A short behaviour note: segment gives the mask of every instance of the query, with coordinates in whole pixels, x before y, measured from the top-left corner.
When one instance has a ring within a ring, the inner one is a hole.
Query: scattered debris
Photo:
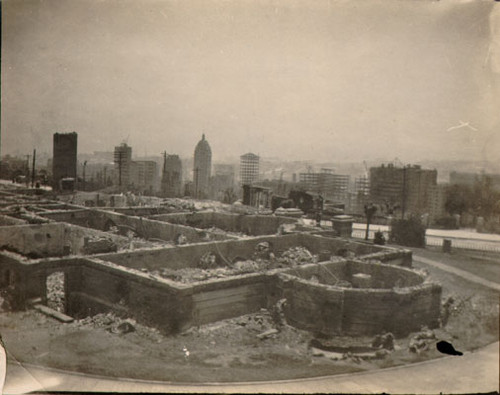
[[[410,340],[408,348],[409,351],[418,354],[429,349],[429,345],[436,340],[436,336],[434,332],[426,327],[423,327],[420,332],[413,336]]]
[[[278,260],[279,262],[284,263],[288,266],[296,266],[309,263],[317,263],[318,259],[317,255],[313,255],[307,248],[303,247],[292,247],[284,252]]]
[[[125,334],[136,331],[135,330],[135,328],[132,324],[132,323],[128,321],[125,321],[113,327],[109,330],[113,333],[118,334]]]
[[[357,344],[353,345],[344,344],[340,338],[330,340],[314,338],[310,341],[309,345],[313,356],[324,356],[334,360],[340,360],[349,359],[356,363],[360,363],[362,360],[369,359],[376,359],[385,357],[390,352],[387,350],[380,351],[380,349],[369,346],[361,345]]]
[[[66,323],[70,323],[74,321],[73,317],[68,316],[47,306],[40,304],[38,304],[33,306],[37,311],[39,311],[44,314],[56,319],[61,322]]]
[[[394,342],[395,338],[393,334],[389,332],[385,333],[383,333],[375,336],[375,337],[372,342],[372,347],[380,349],[383,349],[391,351],[394,350]]]
[[[158,329],[139,324],[134,319],[128,318],[123,318],[119,317],[113,313],[109,312],[107,313],[102,313],[76,320],[71,324],[79,328],[101,328],[115,334],[123,335],[135,332],[142,337],[148,338],[157,343],[162,341],[163,337]]]
[[[263,340],[275,334],[279,333],[279,331],[277,329],[273,328],[257,335],[257,339],[258,338],[262,340]]]
[[[256,245],[254,255],[254,259],[269,259],[270,255],[270,246],[269,242],[261,242]]]
[[[264,272],[271,269],[293,267],[309,263],[317,262],[317,255],[313,255],[305,247],[293,247],[287,250],[278,258],[271,252],[269,243],[266,242],[257,244],[256,251],[257,256],[268,256],[269,259],[258,258],[243,260],[238,260],[228,266],[221,266],[215,254],[211,252],[204,254],[197,263],[196,267],[177,269],[171,269],[167,268],[151,271],[145,268],[139,269],[143,272],[149,274],[154,278],[157,276],[181,283],[189,283],[206,280],[250,273]]]
[[[185,345],[182,350],[183,350],[185,359],[187,360],[189,358],[190,354],[189,350],[188,350]]]
[[[187,244],[187,240],[188,241],[185,235],[181,234],[180,234],[176,237],[175,241],[175,244],[178,245],[183,245]]]
[[[442,306],[441,317],[441,327],[445,327],[448,322],[449,318],[452,313],[452,309],[453,305],[455,302],[454,298],[450,296],[446,300],[443,304]]]
[[[198,267],[202,269],[213,269],[217,268],[217,258],[215,254],[211,252],[206,252],[200,259],[199,264],[198,262]]]
[[[95,236],[93,237],[85,237],[84,242],[83,253],[87,255],[102,253],[112,252],[116,252],[118,249],[117,245],[110,239],[105,237],[99,236]]]
[[[269,312],[274,323],[276,327],[276,328],[280,330],[286,323],[286,318],[284,312],[284,306],[286,303],[286,298],[282,298],[275,304],[270,308]]]
[[[56,311],[61,312],[65,312],[65,302],[64,279],[64,272],[56,272],[49,275],[46,282],[47,290],[47,306]]]

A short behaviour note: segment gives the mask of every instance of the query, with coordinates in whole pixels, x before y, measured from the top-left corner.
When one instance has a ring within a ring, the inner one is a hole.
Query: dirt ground
[[[0,317],[0,331],[6,345],[9,359],[73,371],[109,376],[181,382],[236,382],[301,378],[354,372],[400,365],[441,357],[434,344],[439,340],[446,340],[462,351],[472,350],[499,340],[499,293],[438,269],[416,262],[415,267],[427,270],[432,278],[443,285],[443,302],[453,299],[446,310],[445,327],[432,330],[432,338],[420,340],[419,353],[408,351],[410,343],[415,344],[415,334],[395,340],[395,350],[380,359],[365,360],[349,355],[344,359],[333,360],[334,354],[310,346],[315,335],[284,325],[279,332],[261,338],[257,336],[275,327],[275,322],[266,310],[257,313],[191,329],[182,334],[165,337],[156,330],[141,326],[132,320],[128,321],[135,330],[126,334],[116,329],[121,321],[110,315],[63,324],[34,310],[23,312],[1,312]],[[429,258],[452,264],[460,259],[460,265],[473,266],[470,271],[479,276],[486,276],[491,279],[492,271],[498,274],[489,257],[482,259],[462,255],[455,257],[433,251],[415,250]],[[335,337],[327,340],[332,344],[343,345],[370,346],[372,338]]]

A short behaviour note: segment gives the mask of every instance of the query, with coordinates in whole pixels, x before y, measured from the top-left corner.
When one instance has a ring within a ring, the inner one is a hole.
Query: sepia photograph
[[[0,0],[1,21],[0,128],[0,393],[304,393],[499,394],[500,251],[500,0]]]

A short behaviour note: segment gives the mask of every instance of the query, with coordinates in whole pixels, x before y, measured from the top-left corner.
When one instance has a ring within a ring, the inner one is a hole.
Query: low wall
[[[103,312],[112,311],[120,315],[130,316],[142,323],[156,327],[167,333],[173,333],[194,326],[255,312],[266,306],[266,289],[270,276],[263,274],[251,274],[222,279],[216,279],[187,285],[176,283],[167,279],[152,279],[148,275],[95,259],[88,259],[80,266],[78,271],[71,271],[67,278],[76,277],[67,288],[68,306],[68,315],[83,316]]]
[[[46,212],[40,213],[40,216],[58,222],[63,222],[75,225],[93,228],[99,230],[103,230],[106,222],[105,216],[101,216],[101,218],[94,212],[90,210],[81,208],[77,209],[65,209],[48,211]]]
[[[178,213],[158,215],[151,216],[150,218],[175,224],[179,224],[204,229],[214,227],[231,232],[239,232],[254,236],[276,234],[280,225],[295,223],[296,219],[267,215],[251,215],[222,213],[209,211],[201,211],[203,212],[185,213]]]
[[[107,210],[122,214],[136,216],[152,216],[170,213],[171,212],[168,208],[164,207],[148,207],[140,206],[138,207],[124,207],[120,208],[114,207],[102,207],[101,210]]]
[[[22,219],[17,218],[6,215],[0,215],[0,226],[22,225],[27,224],[27,221]]]
[[[149,270],[155,270],[163,268],[178,269],[189,267],[196,267],[201,257],[210,252],[214,254],[221,265],[225,263],[231,263],[237,258],[250,259],[255,250],[255,247],[261,242],[269,242],[273,251],[283,251],[291,247],[297,246],[301,245],[307,247],[307,243],[303,242],[301,235],[297,234],[293,234],[279,237],[273,236],[264,236],[256,238],[241,240],[233,240],[209,243],[204,243],[164,248],[147,251],[138,251],[123,253],[99,255],[99,258],[103,260],[113,262],[129,268],[146,268]]]
[[[0,246],[6,249],[17,252],[23,255],[34,257],[55,256],[59,256],[63,254],[64,224],[56,223],[51,224],[29,225],[0,226]]]
[[[350,282],[354,288],[357,286],[353,276],[357,274],[370,275],[370,288],[385,289],[396,287],[400,288],[421,285],[424,280],[421,274],[409,269],[382,263],[367,262],[360,260],[341,260],[336,262],[324,262],[317,264],[311,264],[297,267],[288,273],[305,280],[309,280],[314,276],[321,284],[330,285],[336,285],[339,281]]]
[[[156,327],[169,334],[191,327],[257,311],[282,298],[286,298],[285,312],[290,323],[295,326],[326,334],[374,334],[386,329],[398,334],[417,329],[423,324],[433,326],[439,316],[441,287],[431,284],[422,284],[423,278],[414,271],[384,264],[342,260],[282,269],[260,273],[253,273],[186,284],[150,275],[137,269],[145,268],[152,270],[167,267],[174,269],[195,266],[204,254],[210,252],[231,261],[238,257],[247,258],[252,255],[258,242],[268,241],[275,253],[297,246],[304,246],[314,253],[339,247],[341,240],[299,233],[280,236],[264,236],[245,240],[208,243],[157,249],[98,255],[91,258],[55,258],[40,260],[21,260],[14,254],[0,253],[0,286],[11,286],[20,307],[24,305],[27,299],[37,297],[46,300],[46,277],[56,271],[63,271],[65,276],[66,313],[79,317],[109,311],[135,318],[139,322]],[[373,287],[383,287],[386,289],[364,289],[344,288],[328,285],[339,279],[351,279],[357,272],[371,275]],[[70,225],[54,223],[42,227],[74,231],[83,237],[89,229],[75,229]],[[318,278],[319,284],[311,281],[312,274]],[[366,252],[364,244],[359,252]]]
[[[89,250],[85,248],[86,245],[85,238],[105,238],[116,244],[117,248],[127,246],[129,243],[128,238],[121,236],[65,223],[45,223],[47,224],[32,225],[0,226],[0,246],[6,249],[20,254],[32,259],[51,257],[59,257],[65,255],[84,255],[89,254]]]
[[[90,254],[91,249],[87,248],[85,238],[103,238],[108,240],[115,244],[117,248],[124,248],[128,247],[130,243],[128,238],[123,236],[113,234],[79,226],[68,224],[64,224],[64,237],[63,242],[64,246],[69,246],[70,253],[76,255],[86,255]]]
[[[399,248],[395,249],[390,247],[378,245],[368,242],[337,237],[334,232],[328,231],[320,231],[318,232],[313,232],[313,234],[319,235],[330,239],[337,240],[337,243],[332,245],[337,246],[337,252],[343,249],[350,251],[358,255],[363,255],[363,259],[371,259],[394,265],[412,268],[412,251],[407,249]]]
[[[325,256],[324,251],[337,252],[343,249],[351,251],[358,257],[372,256],[373,251],[378,251],[380,260],[383,260],[382,252],[396,256],[403,253],[398,250],[391,249],[383,250],[377,246],[361,244],[343,239],[324,238],[320,236],[296,233],[280,236],[262,236],[250,239],[236,240],[230,240],[208,243],[203,243],[156,249],[148,251],[136,251],[113,254],[99,255],[100,259],[116,263],[126,267],[153,270],[164,268],[177,269],[196,266],[202,256],[210,252],[216,256],[221,267],[226,263],[232,263],[236,258],[251,259],[257,245],[262,242],[268,242],[273,253],[278,254],[292,247],[301,246],[307,248],[311,253]]]
[[[112,226],[122,227],[130,229],[140,237],[146,239],[156,239],[166,241],[174,241],[181,233],[185,237],[188,243],[204,242],[212,240],[218,240],[227,238],[223,235],[220,235],[187,226],[172,224],[166,222],[139,217],[122,214],[110,211],[94,209],[80,209],[76,210],[69,210],[48,212],[40,213],[41,216],[56,221],[65,222],[76,225],[101,230],[107,230]]]
[[[192,321],[192,291],[189,287],[166,280],[160,279],[151,279],[145,274],[127,270],[119,266],[97,260],[87,260],[78,273],[71,273],[78,276],[78,281],[74,282],[74,287],[68,289],[68,313],[77,316],[85,316],[102,312],[112,311],[120,315],[133,316],[137,321],[147,325],[157,327],[168,333],[179,331],[190,326]]]
[[[285,314],[288,322],[297,327],[326,335],[373,335],[387,330],[399,336],[403,336],[413,331],[418,331],[423,324],[433,328],[437,326],[440,314],[441,298],[441,288],[438,284],[425,283],[420,279],[421,284],[398,288],[388,288],[384,289],[368,288],[363,289],[345,288],[313,282],[290,274],[280,273],[278,285],[286,299]],[[418,273],[408,274],[410,272],[394,273],[398,270],[409,270],[387,265],[383,265],[364,271],[373,273],[388,270],[387,277],[403,278],[412,283],[417,282]],[[384,277],[383,273],[379,274]]]

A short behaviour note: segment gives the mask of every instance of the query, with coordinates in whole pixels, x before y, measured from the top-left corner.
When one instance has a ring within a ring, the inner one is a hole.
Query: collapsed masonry
[[[330,232],[294,232],[284,235],[246,236],[242,238],[211,239],[198,234],[217,221],[219,227],[242,224],[257,231],[260,219],[265,226],[259,229],[275,228],[290,221],[270,216],[264,219],[199,214],[165,215],[160,218],[146,218],[103,210],[90,210],[72,207],[45,209],[36,214],[52,220],[48,224],[22,225],[0,225],[0,239],[4,235],[14,247],[0,252],[0,285],[14,309],[26,309],[30,300],[37,299],[46,304],[48,300],[47,277],[60,272],[64,278],[63,295],[65,314],[80,318],[110,312],[159,329],[165,333],[174,333],[199,325],[251,313],[283,303],[283,312],[288,324],[322,334],[373,335],[386,330],[400,336],[425,326],[433,327],[438,324],[441,301],[441,288],[411,268],[411,251],[357,242],[332,236]],[[115,226],[127,226],[140,232],[140,222],[151,232],[155,229],[155,237],[150,237],[141,248],[120,247],[129,237],[104,231],[111,220]],[[185,245],[170,243],[181,229],[189,240]],[[164,244],[146,245],[160,239]],[[64,251],[64,246],[69,244],[72,252]],[[103,233],[110,239],[99,239]]]

